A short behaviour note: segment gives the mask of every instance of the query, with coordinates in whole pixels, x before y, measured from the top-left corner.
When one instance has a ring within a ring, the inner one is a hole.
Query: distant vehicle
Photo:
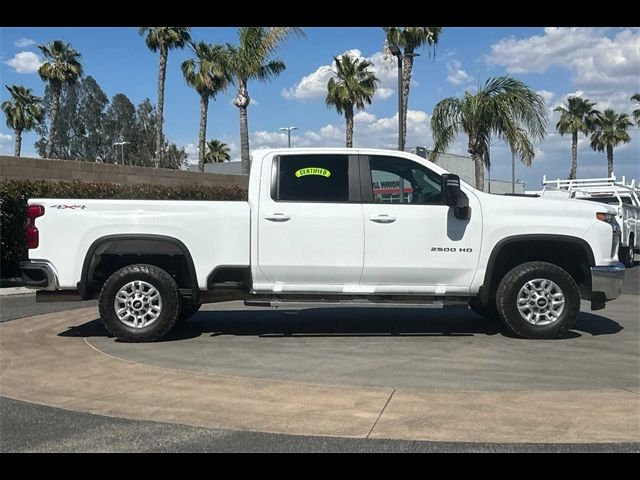
[[[525,338],[557,338],[575,324],[583,297],[595,311],[620,294],[626,270],[617,257],[620,229],[612,206],[583,202],[485,194],[433,163],[410,153],[373,149],[285,149],[254,151],[249,181],[248,201],[184,201],[29,199],[27,234],[30,260],[22,264],[23,284],[38,289],[37,299],[99,299],[100,315],[108,331],[124,341],[152,341],[163,337],[178,321],[194,314],[203,303],[242,299],[249,305],[266,306],[336,304],[406,306],[464,304],[484,318],[500,320],[514,333]]]
[[[640,244],[638,240],[640,233],[640,189],[634,179],[628,185],[624,176],[619,182],[613,173],[610,178],[600,178],[565,180],[547,180],[546,176],[543,177],[543,189],[539,194],[548,198],[566,198],[584,200],[601,203],[613,206],[616,210],[617,217],[622,229],[622,233],[618,256],[620,260],[627,267],[633,267],[635,254],[640,253]]]

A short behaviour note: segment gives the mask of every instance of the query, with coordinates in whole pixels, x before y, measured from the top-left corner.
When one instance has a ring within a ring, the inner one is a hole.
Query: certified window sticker
[[[331,172],[326,169],[318,167],[307,167],[300,169],[295,172],[295,176],[298,178],[306,176],[321,176],[327,178],[331,177]]]

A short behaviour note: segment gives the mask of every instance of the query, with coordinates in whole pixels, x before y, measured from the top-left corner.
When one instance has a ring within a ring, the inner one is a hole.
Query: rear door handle
[[[373,216],[369,218],[369,220],[376,223],[387,224],[392,223],[396,221],[395,217],[388,216],[390,215],[380,214],[382,215]]]
[[[280,213],[272,213],[274,214],[266,215],[264,218],[267,220],[277,222],[284,222],[290,220],[290,216]]]

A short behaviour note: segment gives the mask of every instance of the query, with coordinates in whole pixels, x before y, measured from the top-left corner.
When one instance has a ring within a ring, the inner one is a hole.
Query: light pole
[[[515,194],[515,154],[513,150],[512,151],[512,194]]]
[[[124,164],[124,145],[126,144],[130,144],[130,142],[123,141],[121,142],[116,142],[112,145],[116,146],[120,145],[121,146],[122,164],[123,166]]]
[[[279,129],[279,130],[284,132],[285,131],[287,132],[288,140],[288,148],[291,148],[291,132],[292,130],[296,130],[299,127],[295,127],[291,126],[292,127],[284,127]]]
[[[403,54],[398,45],[394,44],[390,44],[389,47],[390,52],[397,58],[398,64],[398,116],[399,128],[398,151],[404,151],[404,134],[403,111],[404,101],[402,84],[403,86],[403,57],[415,57],[421,55],[417,53],[413,53]]]

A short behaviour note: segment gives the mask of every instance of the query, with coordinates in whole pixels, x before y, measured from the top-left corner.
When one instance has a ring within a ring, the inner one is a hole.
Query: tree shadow
[[[504,330],[499,323],[485,320],[465,308],[452,308],[441,310],[417,308],[313,308],[298,310],[281,309],[200,311],[189,319],[178,324],[161,342],[179,341],[198,337],[204,334],[215,336],[227,335],[269,337],[324,337],[427,336],[466,337],[479,335],[486,336],[500,335],[513,338],[517,338]],[[591,313],[581,312],[574,328],[561,339],[577,338],[585,334],[594,336],[616,334],[624,328],[618,323],[605,317]],[[65,337],[109,337],[100,320],[92,320],[81,325],[73,326],[57,335]]]

